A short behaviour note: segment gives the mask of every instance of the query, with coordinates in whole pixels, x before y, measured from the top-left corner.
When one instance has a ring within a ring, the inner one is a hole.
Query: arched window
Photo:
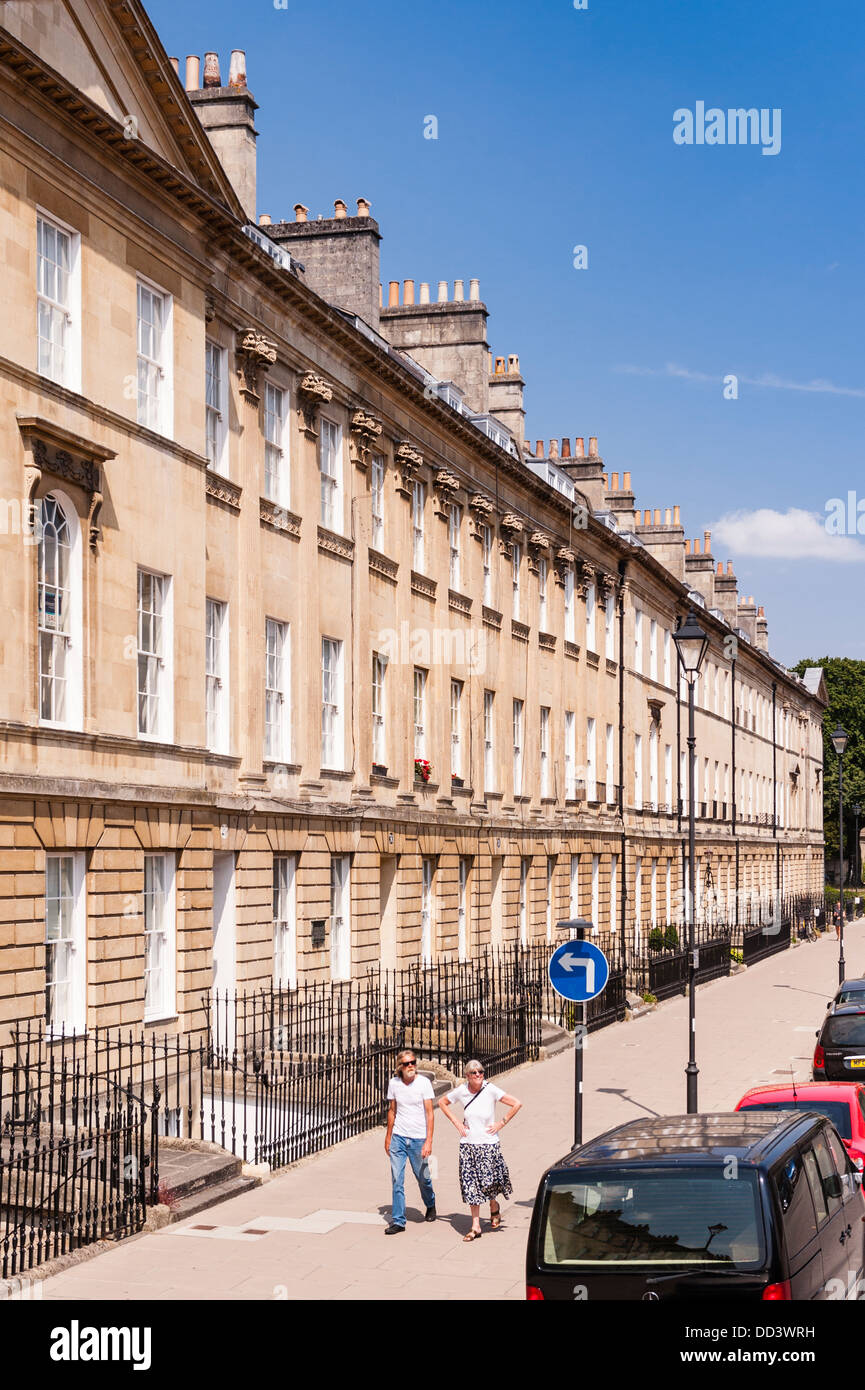
[[[80,724],[81,699],[80,694],[80,625],[80,532],[74,512],[57,497],[50,494],[41,500],[38,561],[39,716],[42,721],[60,724]]]

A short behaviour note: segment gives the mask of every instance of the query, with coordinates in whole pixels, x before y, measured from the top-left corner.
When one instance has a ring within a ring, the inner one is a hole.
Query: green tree
[[[827,657],[820,659],[804,659],[791,669],[801,676],[808,667],[819,667],[823,669],[829,703],[823,721],[824,762],[823,783],[825,837],[827,858],[836,858],[838,853],[838,759],[831,741],[831,734],[840,721],[849,737],[844,759],[844,784],[843,793],[845,876],[849,876],[854,848],[855,815],[852,808],[858,801],[864,813],[860,816],[860,831],[865,825],[865,660]]]

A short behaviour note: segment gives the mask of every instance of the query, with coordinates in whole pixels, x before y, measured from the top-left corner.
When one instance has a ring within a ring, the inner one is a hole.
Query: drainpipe
[[[772,760],[773,770],[773,836],[775,840],[776,856],[776,899],[780,894],[780,845],[778,841],[778,799],[777,776],[777,744],[776,729],[777,707],[777,682],[773,681],[772,686],[772,722],[773,756]]]

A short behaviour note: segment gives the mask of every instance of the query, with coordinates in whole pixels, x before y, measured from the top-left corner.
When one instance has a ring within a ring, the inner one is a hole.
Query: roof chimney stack
[[[233,50],[231,54],[228,86],[223,88],[218,54],[212,51],[205,54],[203,84],[199,87],[198,57],[187,57],[186,88],[190,99],[232,186],[248,222],[256,223],[256,132],[253,114],[258,108],[247,86],[246,62],[244,50]]]
[[[185,88],[187,92],[200,90],[200,58],[196,55],[188,55],[186,59],[185,82]]]

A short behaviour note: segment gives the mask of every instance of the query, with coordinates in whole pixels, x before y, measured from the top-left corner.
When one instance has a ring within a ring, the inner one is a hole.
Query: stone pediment
[[[18,425],[27,453],[25,464],[25,492],[28,528],[32,531],[35,521],[35,499],[49,490],[53,478],[69,484],[83,496],[81,510],[91,548],[95,549],[100,536],[99,518],[103,501],[102,464],[115,456],[115,452],[40,417],[18,417]]]

